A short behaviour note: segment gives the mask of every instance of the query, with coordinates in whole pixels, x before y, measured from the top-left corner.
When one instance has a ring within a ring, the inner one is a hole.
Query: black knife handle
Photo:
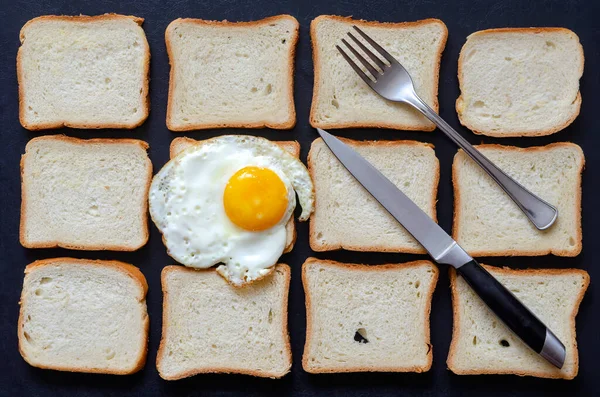
[[[544,346],[546,337],[546,326],[532,313],[508,290],[480,265],[474,259],[457,269],[464,279],[487,305],[512,331],[537,353],[541,352]]]

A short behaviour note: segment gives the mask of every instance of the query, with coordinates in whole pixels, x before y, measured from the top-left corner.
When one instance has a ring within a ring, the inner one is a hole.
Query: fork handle
[[[415,95],[413,100],[405,101],[420,111],[461,148],[478,164],[489,174],[492,178],[510,197],[524,213],[537,229],[542,230],[546,229],[552,225],[556,219],[558,215],[557,209],[531,192],[508,175],[496,166],[473,146],[447,123],[422,100]]]

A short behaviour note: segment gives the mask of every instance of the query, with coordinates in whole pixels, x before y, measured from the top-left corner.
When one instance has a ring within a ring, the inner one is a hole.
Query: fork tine
[[[372,75],[376,81],[378,75],[381,74],[378,70],[369,63],[361,54],[344,39],[342,39],[342,41],[354,55],[363,65]]]
[[[361,70],[359,66],[355,64],[355,63],[350,57],[340,46],[336,45],[336,47],[341,54],[344,58],[354,70],[367,84],[371,86],[371,85],[375,83],[369,77],[366,73]]]
[[[371,45],[374,49],[378,51],[380,55],[387,59],[390,63],[397,63],[398,61],[382,47],[370,37],[355,25],[353,25],[353,28]]]
[[[375,62],[383,72],[384,69],[387,65],[377,56],[371,51],[361,42],[353,35],[349,32],[348,31],[348,35],[361,49],[361,50],[369,56],[373,62]]]

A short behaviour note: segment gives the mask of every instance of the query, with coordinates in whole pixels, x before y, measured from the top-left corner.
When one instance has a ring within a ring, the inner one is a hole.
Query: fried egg
[[[311,178],[303,163],[271,141],[258,137],[233,135],[213,138],[187,149],[166,164],[154,177],[149,191],[149,208],[151,217],[163,236],[163,241],[171,257],[188,267],[205,268],[221,263],[216,270],[232,284],[239,286],[259,279],[270,273],[284,250],[286,243],[286,224],[293,215],[296,204],[296,193],[302,209],[299,220],[307,220],[314,209],[314,190]]]

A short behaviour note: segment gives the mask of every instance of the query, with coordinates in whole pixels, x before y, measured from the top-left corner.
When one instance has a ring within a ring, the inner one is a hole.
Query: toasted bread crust
[[[397,249],[388,247],[374,243],[369,246],[357,246],[345,243],[335,244],[320,244],[317,238],[318,233],[313,218],[315,215],[316,211],[311,214],[311,218],[309,224],[309,244],[312,250],[316,252],[330,251],[343,249],[343,250],[363,252],[396,252],[416,254],[425,254],[426,250],[422,248],[409,248]],[[409,140],[388,141],[384,140],[374,141],[358,141],[340,137],[336,137],[346,143],[353,146],[368,146],[387,147],[411,145],[428,147],[434,149],[433,144]],[[437,222],[436,200],[437,196],[440,174],[440,170],[439,159],[435,156],[437,166],[435,174],[434,188],[432,194],[433,198],[431,211],[433,215],[432,219]],[[317,138],[312,142],[307,159],[308,169],[312,180],[315,181],[316,173],[316,168],[313,157],[315,144],[322,141],[322,138]],[[315,183],[315,209],[318,205],[318,196],[317,187]]]
[[[540,152],[549,150],[559,147],[572,147],[577,149],[581,152],[582,160],[582,164],[579,170],[579,177],[575,193],[577,206],[576,210],[579,215],[575,219],[577,230],[577,243],[572,250],[559,250],[555,249],[537,250],[469,250],[469,254],[474,257],[497,256],[541,256],[551,254],[556,256],[573,257],[579,255],[582,249],[581,203],[582,196],[581,179],[581,175],[585,166],[585,158],[582,149],[576,144],[569,142],[558,142],[543,146],[523,148],[512,146],[507,146],[496,144],[483,144],[473,146],[477,149],[483,149],[488,148],[493,149],[510,150],[520,152]],[[460,148],[454,157],[452,167],[452,179],[454,195],[454,204],[452,234],[453,239],[457,240],[459,235],[461,214],[460,210],[461,206],[461,196],[459,182],[459,173],[457,161],[458,155],[463,152]]]
[[[22,61],[22,45],[19,48],[17,56],[17,70],[19,101],[19,119],[22,126],[27,129],[33,131],[66,127],[85,129],[99,129],[104,128],[127,129],[133,129],[143,124],[146,120],[149,114],[150,107],[149,84],[150,50],[146,36],[142,28],[143,38],[143,43],[145,51],[144,70],[143,74],[145,78],[141,88],[144,101],[140,119],[138,122],[129,124],[125,123],[84,123],[64,121],[43,123],[27,123],[25,115],[25,99],[24,84],[25,78],[23,74]],[[144,18],[110,13],[96,16],[87,16],[83,15],[75,16],[67,16],[49,15],[37,17],[30,20],[23,26],[20,32],[20,41],[23,45],[25,38],[25,29],[30,25],[41,21],[56,20],[71,22],[82,22],[84,23],[111,20],[131,20],[140,26],[144,23]]]
[[[25,298],[24,290],[23,289],[19,303],[21,308],[18,320],[18,346],[20,354],[29,365],[43,369],[47,369],[70,372],[97,373],[105,374],[126,375],[132,374],[141,370],[145,365],[147,356],[149,333],[149,317],[147,312],[144,323],[144,346],[138,359],[135,366],[131,369],[122,371],[83,367],[45,366],[36,365],[29,360],[22,347],[23,339],[23,314],[22,309]],[[77,259],[66,257],[61,257],[49,259],[38,260],[26,266],[24,273],[27,275],[37,268],[65,261],[84,266],[95,266],[111,268],[119,271],[138,282],[142,292],[140,302],[145,301],[148,289],[148,285],[144,276],[137,267],[120,261],[110,260],[99,260]]]
[[[172,140],[169,151],[170,159],[172,159],[177,156],[178,153],[177,148],[180,144],[193,145],[201,144],[211,138],[203,140],[198,140],[186,137],[177,137]],[[300,144],[296,141],[270,141],[278,145],[283,149],[287,151],[295,157],[299,159],[300,151]],[[288,150],[288,146],[293,147],[293,150]]]
[[[335,20],[345,22],[359,26],[387,27],[392,28],[407,28],[432,23],[440,24],[444,29],[444,34],[437,52],[437,61],[435,69],[434,82],[434,102],[432,108],[437,114],[439,111],[438,90],[439,84],[439,76],[441,57],[445,47],[448,35],[448,31],[446,26],[441,20],[433,18],[410,22],[400,22],[396,23],[360,20],[356,20],[351,17],[347,17],[332,15],[320,15],[311,21],[310,30],[310,35],[313,55],[314,75],[314,84],[312,101],[309,119],[310,124],[315,128],[339,129],[344,128],[382,128],[412,131],[433,131],[437,127],[433,124],[428,127],[422,127],[398,123],[390,123],[382,122],[378,123],[362,122],[343,122],[325,125],[316,120],[317,100],[319,96],[320,66],[320,56],[317,44],[316,25],[322,20]]]
[[[502,138],[505,137],[534,137],[551,135],[564,129],[572,123],[579,115],[582,99],[580,91],[579,90],[573,103],[576,103],[577,109],[571,117],[563,123],[552,128],[524,133],[505,131],[486,131],[478,130],[464,118],[461,110],[461,106],[463,101],[462,91],[463,83],[463,68],[465,43],[461,49],[459,56],[458,67],[458,74],[459,86],[461,93],[455,103],[455,108],[461,124],[476,134]],[[529,33],[533,34],[553,32],[562,32],[576,37],[579,43],[579,37],[572,31],[566,28],[548,27],[541,28],[533,27],[527,28],[502,28],[488,29],[475,32],[467,37],[467,42],[470,37],[501,33]],[[580,78],[583,73],[585,59],[582,45],[579,47],[582,59],[582,63],[579,72]]]
[[[458,349],[458,345],[460,338],[460,311],[458,306],[457,271],[453,268],[449,268],[450,285],[452,302],[453,320],[453,326],[452,337],[447,360],[447,365],[450,371],[458,375],[501,374],[512,374],[520,376],[531,376],[543,378],[562,379],[572,379],[577,376],[579,360],[576,337],[573,341],[574,355],[574,368],[572,374],[564,374],[557,370],[551,374],[530,370],[487,370],[483,369],[466,371],[460,370],[454,367],[454,359]],[[573,310],[570,323],[573,331],[573,335],[576,335],[576,316],[578,312],[580,304],[590,283],[590,279],[589,275],[586,271],[579,269],[522,269],[518,270],[505,267],[497,267],[481,264],[485,269],[491,272],[506,275],[520,276],[541,275],[553,275],[578,274],[583,276],[585,280],[585,284],[577,297]]]
[[[431,368],[432,362],[432,348],[427,352],[428,363],[423,367],[415,366],[405,367],[399,366],[395,368],[383,367],[368,367],[364,366],[340,369],[336,368],[316,369],[310,367],[308,352],[311,346],[313,333],[312,308],[312,303],[306,273],[307,266],[313,263],[319,263],[351,271],[370,273],[403,268],[429,266],[433,271],[433,277],[430,290],[427,293],[427,301],[425,317],[425,338],[430,347],[432,347],[430,337],[430,317],[432,297],[437,284],[439,273],[438,269],[432,262],[425,260],[413,261],[400,264],[367,265],[359,264],[351,264],[308,257],[302,266],[302,282],[305,293],[306,317],[307,321],[306,326],[306,338],[302,360],[302,366],[305,371],[313,374],[322,373],[365,372],[426,372]]]
[[[190,18],[179,18],[171,22],[168,26],[165,32],[165,40],[170,66],[168,100],[166,116],[166,124],[168,129],[174,132],[190,131],[195,130],[221,128],[254,128],[292,129],[296,124],[296,114],[293,94],[295,65],[294,63],[297,43],[299,35],[299,23],[293,16],[285,14],[265,18],[257,21],[243,21],[237,22],[206,20]],[[174,96],[175,69],[174,67],[176,60],[172,52],[171,43],[169,38],[171,31],[176,24],[181,22],[194,23],[200,25],[212,25],[226,28],[231,26],[254,27],[271,23],[283,19],[291,20],[295,22],[295,29],[292,35],[290,49],[288,56],[288,61],[289,81],[288,88],[290,95],[288,96],[289,114],[290,118],[286,122],[280,123],[261,122],[247,123],[239,123],[235,122],[227,123],[199,123],[182,126],[174,125],[172,119]]]
[[[189,273],[200,272],[208,272],[215,271],[215,269],[195,269],[177,265],[171,265],[163,268],[161,275],[161,281],[163,296],[163,314],[161,339],[157,355],[156,364],[159,374],[164,380],[176,380],[186,378],[194,375],[208,373],[218,373],[241,374],[274,379],[280,378],[290,372],[289,366],[286,371],[282,373],[275,373],[263,372],[256,370],[249,370],[230,367],[217,367],[205,369],[199,369],[186,371],[176,376],[171,377],[161,373],[160,368],[164,353],[165,353],[169,319],[168,315],[169,311],[167,306],[169,292],[166,286],[166,278],[168,273],[180,271]],[[290,344],[287,317],[288,319],[288,305],[289,287],[291,276],[291,268],[286,264],[279,263],[273,269],[283,272],[285,277],[285,291],[282,303],[282,334],[285,344],[286,357],[291,367],[292,357],[291,345]]]
[[[48,135],[34,138],[29,141],[26,147],[25,153],[21,157],[20,164],[21,186],[21,209],[19,239],[22,246],[26,248],[63,248],[77,250],[85,250],[92,251],[99,250],[122,251],[135,251],[144,246],[147,242],[149,238],[148,223],[148,194],[153,175],[153,166],[148,156],[146,159],[146,183],[142,210],[140,212],[144,226],[142,232],[144,236],[140,245],[131,247],[123,246],[99,245],[74,245],[58,241],[43,243],[31,243],[26,240],[25,233],[25,225],[27,218],[27,186],[24,180],[24,166],[28,153],[29,146],[32,142],[48,140],[57,140],[79,145],[96,144],[120,144],[118,145],[128,144],[139,145],[145,152],[149,147],[148,143],[144,141],[135,139],[112,139],[104,138],[82,139],[75,138],[62,135]]]

